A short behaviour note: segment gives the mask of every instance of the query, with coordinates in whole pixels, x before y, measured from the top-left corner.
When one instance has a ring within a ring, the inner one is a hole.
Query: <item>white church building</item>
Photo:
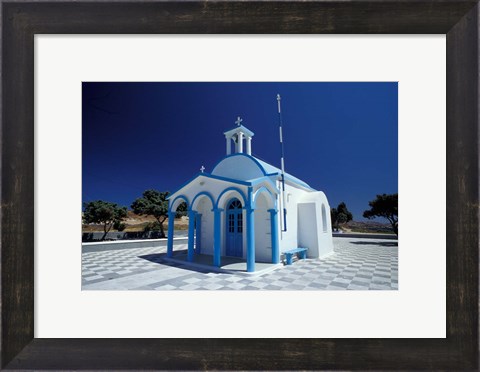
[[[194,262],[197,254],[212,255],[212,264],[217,267],[221,266],[223,257],[236,257],[246,261],[246,271],[255,272],[255,262],[279,263],[284,252],[300,247],[308,249],[307,258],[317,258],[330,254],[333,250],[330,210],[327,198],[323,192],[312,189],[307,183],[287,173],[275,167],[252,156],[252,140],[254,133],[242,125],[239,118],[236,127],[224,133],[226,140],[226,156],[220,160],[210,173],[204,172],[204,167],[195,177],[169,196],[169,216],[167,256],[173,257],[174,218],[178,207],[183,201],[187,204],[189,221],[187,261]]]

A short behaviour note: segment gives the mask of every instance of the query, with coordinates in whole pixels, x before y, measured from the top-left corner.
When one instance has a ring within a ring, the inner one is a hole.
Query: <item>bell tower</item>
[[[251,144],[254,133],[242,125],[241,126],[242,120],[239,116],[235,122],[236,127],[228,131],[224,132],[226,140],[226,154],[231,156],[232,150],[232,141],[233,141],[235,148],[234,147],[235,153],[246,153],[247,155],[251,155]],[[244,140],[246,143],[246,151],[244,151]]]

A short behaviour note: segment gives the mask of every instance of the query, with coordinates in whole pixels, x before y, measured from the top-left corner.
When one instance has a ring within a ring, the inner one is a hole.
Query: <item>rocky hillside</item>
[[[127,217],[124,221],[127,227],[124,231],[128,232],[143,231],[147,225],[151,224],[156,222],[155,218],[151,216],[141,216],[137,215],[131,211],[127,211]],[[188,229],[188,217],[183,217],[175,220],[175,229],[179,230]],[[103,225],[95,225],[93,224],[87,225],[83,224],[82,227],[82,232],[88,232],[103,231]],[[168,229],[168,219],[163,223],[165,231]],[[112,229],[111,231],[116,231]]]

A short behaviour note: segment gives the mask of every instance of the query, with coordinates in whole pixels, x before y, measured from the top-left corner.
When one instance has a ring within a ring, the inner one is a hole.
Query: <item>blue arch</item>
[[[240,200],[235,196],[231,197],[233,198],[228,199],[226,203],[225,204],[227,210],[228,208],[228,206],[235,200]]]
[[[262,190],[266,190],[269,195],[272,202],[273,203],[272,208],[275,209],[276,209],[276,197],[275,199],[272,193],[267,187],[263,186],[261,187],[255,191],[255,195],[253,201],[253,208],[256,208],[256,200],[258,196],[259,195],[264,191]]]
[[[189,209],[189,201],[187,197],[183,195],[179,195],[170,203],[169,204],[168,212],[172,212],[171,208],[178,199],[182,199],[186,202],[187,206],[187,209]]]
[[[215,209],[219,207],[218,204],[220,200],[224,194],[230,191],[236,191],[239,193],[243,200],[243,205],[246,206],[247,204],[247,199],[243,191],[236,187],[229,187],[222,191],[222,192],[217,199],[217,200],[214,206]]]
[[[199,193],[193,198],[190,208],[193,208],[195,202],[197,198],[203,195],[207,196],[210,200],[212,204],[212,209],[215,205],[215,202],[213,197],[209,192],[203,191]]]

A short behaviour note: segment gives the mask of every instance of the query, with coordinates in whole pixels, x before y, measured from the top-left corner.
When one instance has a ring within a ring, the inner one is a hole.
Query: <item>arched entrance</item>
[[[229,256],[239,257],[243,257],[243,210],[242,205],[239,199],[235,198],[230,200],[227,204],[226,211],[226,255]]]
[[[173,241],[175,228],[174,226],[174,222],[177,210],[180,207],[181,210],[186,211],[188,210],[189,202],[186,196],[182,195],[178,195],[173,201],[169,201],[168,221],[167,250],[167,257],[173,257]],[[179,206],[182,204],[183,208]]]
[[[193,198],[191,209],[194,213],[194,218],[195,222],[194,226],[195,238],[195,254],[202,254],[213,255],[213,240],[214,232],[213,228],[214,222],[214,215],[213,211],[214,205],[214,200],[210,193],[202,191]]]
[[[270,262],[274,264],[279,263],[280,259],[278,235],[279,226],[276,205],[276,200],[274,195],[267,187],[262,186],[255,192],[253,197],[255,209],[255,221],[254,225],[255,235],[255,260],[262,262]]]

